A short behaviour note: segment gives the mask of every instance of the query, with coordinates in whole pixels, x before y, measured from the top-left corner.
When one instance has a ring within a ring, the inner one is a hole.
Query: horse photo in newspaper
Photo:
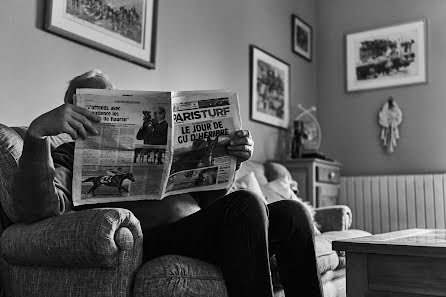
[[[206,139],[198,139],[193,141],[191,146],[186,149],[180,150],[178,148],[174,154],[173,161],[171,169],[171,174],[181,171],[190,169],[206,167],[214,165],[213,162],[214,158],[217,158],[221,156],[226,156],[227,154],[226,146],[228,142],[228,137],[224,136],[218,136],[213,139],[210,136]]]
[[[125,173],[127,172],[121,172],[111,175],[102,175],[88,178],[82,181],[82,183],[87,182],[93,182],[93,186],[90,189],[86,194],[92,193],[93,196],[96,196],[95,192],[98,187],[102,185],[108,186],[111,187],[116,187],[118,190],[120,195],[122,195],[122,190],[127,191],[125,192],[129,193],[128,189],[126,189],[123,185],[123,181],[127,179],[131,181],[131,182],[135,182],[135,178],[131,172]]]

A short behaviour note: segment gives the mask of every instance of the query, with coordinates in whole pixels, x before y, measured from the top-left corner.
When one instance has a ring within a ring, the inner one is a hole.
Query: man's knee
[[[301,226],[310,227],[312,226],[312,215],[305,204],[301,202],[293,200],[284,200],[273,203],[270,208],[271,213],[274,212],[274,217],[282,222],[287,225]]]
[[[232,210],[234,214],[238,216],[242,216],[245,218],[257,218],[266,219],[268,215],[268,211],[266,206],[261,197],[255,193],[251,191],[247,190],[240,190],[233,192],[227,196],[229,206]]]

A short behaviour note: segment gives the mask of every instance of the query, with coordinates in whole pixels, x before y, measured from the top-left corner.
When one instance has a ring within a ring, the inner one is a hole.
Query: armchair
[[[129,210],[113,208],[100,208],[73,212],[57,217],[53,217],[31,224],[17,223],[17,217],[14,210],[14,176],[21,153],[26,128],[10,128],[0,124],[0,250],[1,296],[33,297],[86,296],[133,296],[137,297],[200,296],[227,297],[227,293],[222,273],[216,266],[194,259],[172,255],[168,255],[142,263],[142,246],[143,236],[139,222]],[[315,217],[321,231],[326,232],[316,238],[316,252],[323,276],[325,296],[345,296],[345,280],[342,288],[343,267],[336,253],[331,250],[331,240],[364,235],[361,230],[347,230],[351,222],[351,211],[345,205],[337,207],[317,209]],[[279,174],[283,174],[284,167],[277,164],[273,166],[257,162],[247,162],[239,173],[253,171],[264,184]],[[276,296],[283,296],[274,264],[272,257],[272,265]],[[62,137],[50,137],[52,147],[56,147],[66,140]]]

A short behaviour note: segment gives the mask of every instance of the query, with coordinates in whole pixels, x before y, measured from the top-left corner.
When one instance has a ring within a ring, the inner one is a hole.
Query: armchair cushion
[[[199,260],[181,256],[173,255],[166,255],[147,262],[143,265],[136,275],[133,295],[140,297],[159,297],[182,296],[215,296],[224,297],[228,295],[222,273],[216,266]]]
[[[347,206],[343,205],[338,205],[334,206],[330,206],[317,208],[316,207],[315,220],[318,225],[319,229],[322,233],[330,231],[340,231],[347,230],[351,226],[352,220],[352,213],[351,209]]]
[[[139,222],[130,211],[123,209],[104,208],[100,209],[93,209],[70,213],[55,217],[52,217],[30,225],[22,224],[15,224],[6,229],[2,235],[0,245],[3,257],[8,263],[15,264],[46,266],[93,267],[112,267],[118,263],[121,251],[128,251],[133,249],[142,250],[142,232]]]

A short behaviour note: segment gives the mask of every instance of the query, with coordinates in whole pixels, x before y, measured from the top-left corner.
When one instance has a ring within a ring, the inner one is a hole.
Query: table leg
[[[367,254],[358,253],[350,252],[346,252],[346,270],[347,292],[347,297],[366,297],[366,293],[368,290],[368,283],[367,260]]]

